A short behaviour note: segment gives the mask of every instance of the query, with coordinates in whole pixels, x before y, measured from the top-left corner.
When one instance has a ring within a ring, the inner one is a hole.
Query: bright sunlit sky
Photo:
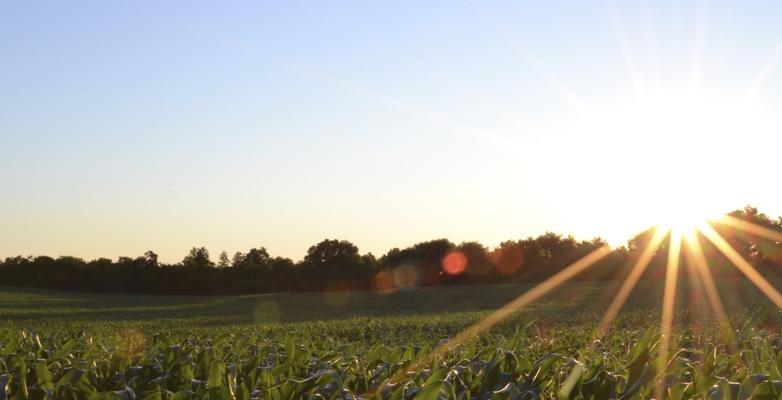
[[[631,232],[667,219],[700,218],[751,204],[774,216],[782,214],[780,179],[782,76],[782,2],[453,2],[210,2],[23,2],[0,4],[0,257],[34,254],[98,257],[137,256],[152,248],[165,261],[179,261],[192,246],[206,246],[214,256],[265,245],[272,254],[301,259],[309,246],[325,238],[344,238],[377,255],[424,240],[446,237],[454,241],[477,240],[489,246],[551,230],[585,239],[600,235],[620,244]]]

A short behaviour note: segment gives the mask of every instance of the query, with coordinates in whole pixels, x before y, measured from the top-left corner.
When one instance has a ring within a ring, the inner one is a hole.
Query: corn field
[[[555,293],[554,299],[535,303],[492,328],[457,345],[445,348],[438,347],[487,315],[493,304],[485,311],[459,311],[457,299],[475,290],[468,287],[449,294],[441,289],[391,296],[373,306],[380,315],[351,315],[348,308],[343,309],[344,318],[317,318],[316,297],[294,296],[226,298],[80,297],[76,295],[0,292],[0,399],[493,399],[645,399],[659,397],[674,399],[782,399],[782,313],[760,297],[745,293],[742,304],[728,304],[731,320],[723,326],[697,312],[696,303],[680,307],[666,353],[662,351],[659,325],[660,315],[652,289],[632,298],[604,337],[595,338],[595,324],[604,311],[599,302],[583,303],[580,298]],[[303,319],[290,321],[263,321],[252,315],[260,300],[277,302],[288,310],[312,310]],[[440,305],[423,301],[432,296],[449,296],[454,312],[443,312]],[[226,314],[249,315],[245,320],[223,319]],[[584,297],[591,298],[606,288],[597,286]],[[406,313],[417,301],[420,305],[414,314]],[[348,301],[371,302],[368,297]]]

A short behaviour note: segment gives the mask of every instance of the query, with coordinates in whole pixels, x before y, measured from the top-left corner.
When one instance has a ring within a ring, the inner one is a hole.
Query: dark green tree
[[[214,263],[210,259],[209,253],[207,249],[203,247],[198,248],[194,247],[190,251],[188,255],[182,260],[182,265],[189,268],[206,268],[213,267]]]

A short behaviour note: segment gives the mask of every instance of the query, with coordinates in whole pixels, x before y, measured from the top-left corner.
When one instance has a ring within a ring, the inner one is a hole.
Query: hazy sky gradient
[[[731,206],[751,203],[772,214],[782,214],[778,159],[782,133],[773,120],[780,109],[782,73],[776,63],[782,51],[782,2],[454,2],[120,2],[23,2],[0,4],[0,257],[22,254],[74,255],[86,258],[136,256],[151,248],[166,261],[179,261],[191,246],[206,246],[214,256],[264,245],[274,254],[300,259],[309,246],[325,238],[345,238],[376,254],[427,239],[477,240],[489,245],[551,230],[587,238],[599,235],[612,237],[649,220],[632,217],[652,207],[645,189],[666,195],[664,177],[656,177],[648,165],[663,156],[648,142],[686,139],[685,153],[712,134],[710,130],[658,133],[626,122],[606,130],[618,108],[647,92],[662,93],[662,103],[693,87],[703,98],[725,103],[749,96],[755,126],[733,127],[707,155],[718,167],[705,166],[702,157],[685,166],[721,178],[717,196]],[[684,183],[673,196],[687,196]]]

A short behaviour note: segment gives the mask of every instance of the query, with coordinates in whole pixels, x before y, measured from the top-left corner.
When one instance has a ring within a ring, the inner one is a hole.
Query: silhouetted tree
[[[144,257],[145,265],[148,267],[152,268],[157,267],[159,266],[158,255],[154,252],[150,250],[149,250],[144,253]]]
[[[381,259],[381,263],[390,268],[397,268],[403,266],[407,266],[414,267],[417,272],[419,284],[426,285],[437,285],[443,278],[443,272],[442,265],[444,258],[456,247],[453,243],[446,239],[439,239],[426,242],[418,243],[410,247],[401,250],[397,248],[392,249],[385,255]]]
[[[240,265],[244,262],[244,254],[238,251],[233,255],[232,259],[231,264],[234,268]]]
[[[579,241],[571,237],[548,232],[540,236],[504,242],[490,251],[479,242],[464,242],[456,246],[446,238],[418,243],[402,249],[394,248],[378,259],[370,253],[361,255],[356,245],[344,240],[325,240],[310,247],[304,259],[296,264],[288,258],[272,257],[264,247],[250,249],[247,253],[237,252],[230,261],[226,252],[221,252],[218,265],[224,268],[215,268],[206,248],[192,248],[181,263],[171,265],[159,263],[157,254],[149,250],[139,257],[119,257],[117,261],[101,258],[86,262],[80,258],[65,256],[55,259],[47,256],[9,257],[0,262],[0,285],[37,287],[53,289],[110,292],[205,294],[230,294],[267,292],[359,289],[371,287],[376,276],[391,276],[398,267],[407,269],[406,285],[435,285],[503,282],[538,282],[548,278],[582,257],[606,244],[602,239]],[[737,251],[748,260],[763,274],[782,275],[782,244],[720,224],[714,224],[714,228]],[[575,278],[583,280],[606,279],[624,279],[649,243],[654,233],[650,230],[630,239],[626,246],[619,247]],[[721,278],[742,276],[737,270],[704,235],[696,235],[709,262],[711,274]],[[772,219],[752,206],[730,213],[733,217],[782,233],[782,218]],[[642,279],[662,279],[665,275],[668,253],[668,241],[663,239]],[[681,262],[686,266],[686,256]]]
[[[315,245],[310,247],[302,263],[301,272],[301,282],[307,282],[305,286],[314,289],[323,289],[331,287],[352,285],[354,280],[362,279],[361,259],[358,249],[354,244],[344,240],[332,240],[326,239]]]
[[[219,268],[227,268],[231,266],[231,263],[226,252],[222,251],[219,256],[217,266]]]
[[[261,247],[259,248],[253,248],[248,251],[242,258],[240,263],[234,266],[244,268],[256,269],[263,270],[269,270],[272,259],[265,247]]]
[[[208,250],[206,248],[202,247],[199,248],[193,247],[190,251],[188,255],[183,259],[182,264],[183,266],[191,268],[207,268],[215,266],[210,259]]]

